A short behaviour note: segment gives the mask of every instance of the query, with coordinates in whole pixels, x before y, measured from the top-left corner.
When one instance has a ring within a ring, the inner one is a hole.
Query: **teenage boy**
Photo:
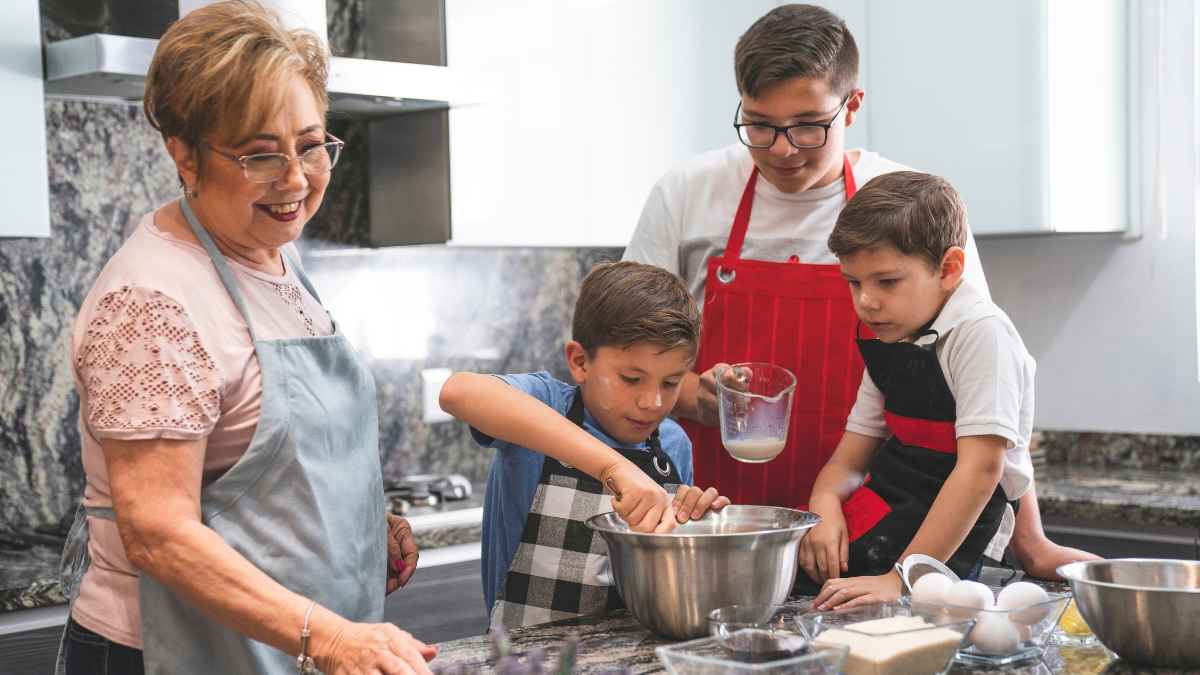
[[[591,516],[614,510],[636,530],[662,532],[730,503],[715,490],[692,488],[691,442],[677,423],[666,417],[674,406],[682,378],[691,370],[699,337],[700,311],[677,276],[655,266],[623,262],[597,265],[583,281],[565,354],[573,383],[562,382],[546,372],[495,376],[456,372],[439,394],[442,409],[469,424],[478,443],[495,449],[486,489],[483,532],[483,585],[492,627],[515,627],[598,613],[621,606],[613,585],[605,543],[584,524]]]
[[[879,175],[906,168],[865,149],[845,150],[845,133],[863,107],[864,91],[857,87],[858,49],[844,22],[824,8],[791,3],[776,8],[756,21],[737,42],[734,67],[740,98],[733,118],[738,142],[692,159],[665,175],[652,190],[624,258],[657,265],[682,276],[696,299],[703,302],[703,337],[694,372],[684,379],[674,415],[693,421],[684,424],[693,440],[698,482],[713,485],[736,502],[804,507],[809,501],[813,481],[837,444],[864,368],[854,345],[856,318],[837,264],[825,245],[838,214],[860,185]],[[777,459],[761,465],[738,464],[722,449],[717,424],[714,369],[736,361],[770,361],[794,371],[798,379],[788,444]],[[1024,569],[1035,577],[1054,578],[1056,566],[1093,555],[1055,545],[1044,535],[1033,488],[1022,499],[1018,518],[1007,513],[1001,528],[1014,534],[1012,547]],[[964,279],[986,298],[990,295],[969,227],[962,247],[966,258]]]

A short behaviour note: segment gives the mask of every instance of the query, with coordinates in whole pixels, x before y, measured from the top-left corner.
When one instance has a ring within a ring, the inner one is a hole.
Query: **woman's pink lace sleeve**
[[[209,435],[219,418],[222,383],[221,373],[183,307],[167,295],[151,289],[127,286],[106,294],[95,307],[76,355],[75,367],[86,390],[85,418],[93,434],[100,438],[135,439],[162,438],[192,439]]]

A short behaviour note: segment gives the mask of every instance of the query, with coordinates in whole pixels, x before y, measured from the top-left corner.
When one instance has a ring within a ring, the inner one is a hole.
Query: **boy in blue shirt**
[[[560,381],[545,372],[496,376],[456,372],[439,393],[442,409],[469,424],[478,443],[495,449],[485,495],[482,560],[484,593],[494,627],[515,627],[598,613],[621,605],[613,585],[604,541],[584,525],[589,517],[614,510],[637,531],[669,532],[676,525],[730,503],[715,491],[692,487],[691,443],[679,425],[667,416],[675,404],[681,380],[692,368],[699,340],[700,310],[677,276],[651,265],[622,262],[597,265],[583,281],[565,354],[574,384]]]

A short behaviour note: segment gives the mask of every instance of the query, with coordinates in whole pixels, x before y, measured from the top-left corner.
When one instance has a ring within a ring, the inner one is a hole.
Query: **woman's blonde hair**
[[[238,145],[248,140],[279,111],[292,83],[291,75],[300,75],[312,90],[323,118],[327,108],[328,51],[318,36],[309,30],[285,28],[276,14],[255,0],[225,0],[194,10],[170,26],[159,41],[146,79],[143,106],[148,122],[165,137],[178,137],[195,149],[212,134],[226,144]]]

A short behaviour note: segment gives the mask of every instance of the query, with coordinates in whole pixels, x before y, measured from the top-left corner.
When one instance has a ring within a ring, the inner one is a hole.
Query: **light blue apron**
[[[382,622],[386,579],[387,533],[378,442],[377,405],[373,378],[347,339],[335,329],[331,336],[273,340],[257,340],[247,307],[226,262],[184,198],[180,205],[193,231],[203,245],[250,330],[261,370],[262,392],[259,423],[247,451],[235,465],[201,492],[202,521],[251,563],[285,587],[350,620],[360,622]],[[147,674],[295,673],[296,658],[218,624],[145,573],[138,579],[145,665]],[[86,548],[86,525],[74,528],[66,549]],[[314,298],[320,299],[300,267],[285,254],[285,259]],[[71,566],[80,574],[87,561]],[[112,517],[97,510],[87,515]]]

